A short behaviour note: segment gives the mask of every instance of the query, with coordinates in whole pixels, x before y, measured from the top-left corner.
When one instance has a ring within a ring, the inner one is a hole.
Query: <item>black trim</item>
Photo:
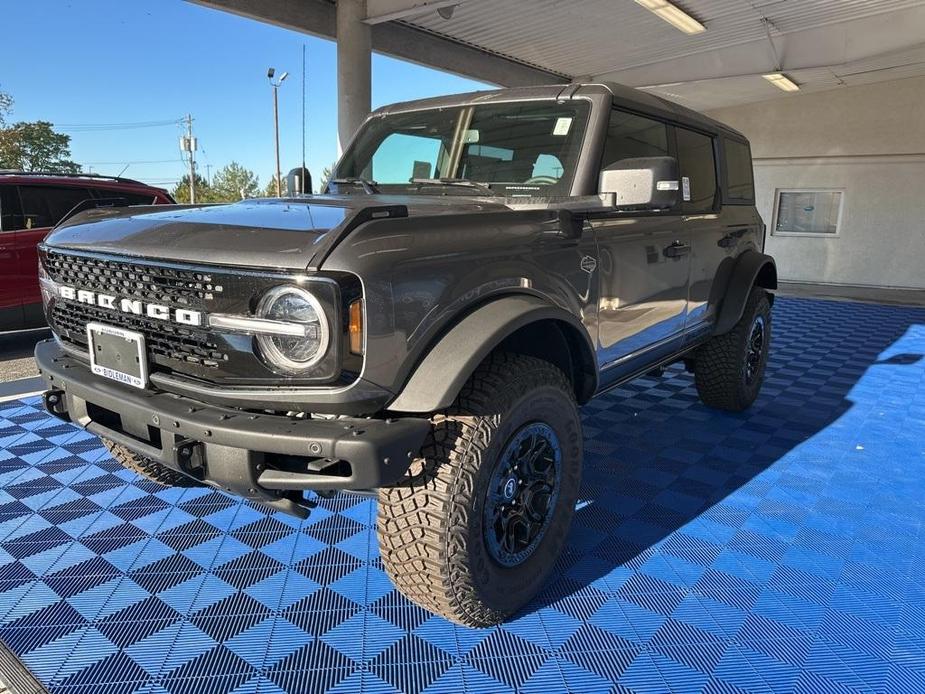
[[[8,648],[4,642],[0,640],[0,691],[5,686],[11,694],[48,694],[48,691],[20,660],[12,650]]]
[[[58,395],[52,415],[72,422],[182,473],[191,474],[182,459],[184,447],[200,447],[205,467],[200,479],[212,485],[293,514],[293,501],[268,490],[282,489],[363,489],[387,486],[398,480],[417,456],[431,425],[425,418],[369,419],[360,418],[316,419],[250,412],[208,405],[192,399],[128,387],[92,374],[84,364],[64,354],[53,340],[46,340],[36,345],[36,361],[46,385]]]

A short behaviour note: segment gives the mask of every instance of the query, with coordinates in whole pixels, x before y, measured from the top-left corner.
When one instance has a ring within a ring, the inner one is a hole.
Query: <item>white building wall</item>
[[[914,78],[794,96],[713,111],[710,115],[744,133],[750,139],[755,166],[757,205],[769,229],[766,250],[776,258],[780,279],[801,282],[925,289],[925,78]],[[843,190],[842,214],[837,237],[774,236],[776,190],[795,188]]]

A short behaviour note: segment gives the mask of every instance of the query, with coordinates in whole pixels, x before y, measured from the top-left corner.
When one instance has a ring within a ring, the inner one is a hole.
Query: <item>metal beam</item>
[[[528,86],[569,82],[570,76],[550,72],[400,23],[386,22],[371,27],[373,51],[447,72],[502,86]],[[335,4],[327,0],[186,0],[196,4],[328,39],[336,39],[335,18]]]

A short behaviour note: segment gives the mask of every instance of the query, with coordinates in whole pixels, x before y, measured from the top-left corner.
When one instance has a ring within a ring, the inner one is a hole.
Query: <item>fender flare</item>
[[[741,254],[731,270],[713,333],[719,335],[729,332],[740,319],[743,314],[750,291],[756,284],[767,289],[777,289],[777,271],[774,259],[770,256],[750,249]]]
[[[445,408],[452,404],[463,385],[489,353],[520,328],[541,320],[552,320],[567,323],[584,337],[584,360],[590,358],[595,365],[593,377],[597,376],[595,352],[586,328],[574,315],[533,295],[516,295],[495,299],[479,307],[461,319],[431,347],[394,400],[385,408],[391,411],[402,412],[429,413]],[[592,394],[596,389],[596,381],[591,388]]]

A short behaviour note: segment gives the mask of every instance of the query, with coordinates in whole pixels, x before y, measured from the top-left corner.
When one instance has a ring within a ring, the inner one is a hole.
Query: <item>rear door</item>
[[[0,330],[18,329],[22,323],[22,303],[19,284],[18,251],[17,235],[22,225],[19,203],[18,192],[14,184],[0,184]]]
[[[591,221],[600,253],[599,362],[603,367],[602,386],[621,377],[641,363],[656,361],[682,339],[686,319],[690,252],[689,235],[678,211],[655,212],[639,211],[619,211]],[[648,117],[619,110],[613,110],[604,149],[602,168],[622,159],[671,155],[671,130],[665,123]]]
[[[38,255],[37,246],[54,226],[76,205],[92,197],[88,189],[81,186],[23,184],[18,187],[24,228],[17,233],[16,243],[17,261],[17,274],[15,281],[19,289],[24,307],[41,303],[37,272]]]

